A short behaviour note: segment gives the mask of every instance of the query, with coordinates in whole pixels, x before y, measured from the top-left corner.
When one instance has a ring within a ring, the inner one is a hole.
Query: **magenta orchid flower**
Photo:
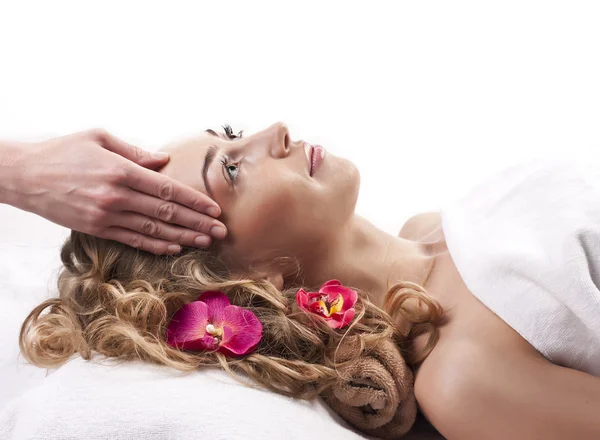
[[[301,309],[318,315],[325,319],[329,326],[336,329],[341,328],[349,324],[354,317],[355,313],[354,306],[357,300],[358,296],[356,291],[344,286],[337,280],[333,279],[328,281],[322,285],[318,292],[307,292],[300,288],[296,295],[297,304]]]
[[[169,323],[166,334],[167,344],[185,350],[198,351],[215,350],[229,356],[240,356],[248,354],[255,350],[262,337],[263,325],[252,311],[230,304],[229,298],[222,292],[216,291],[205,291],[196,300],[185,305],[176,312]]]

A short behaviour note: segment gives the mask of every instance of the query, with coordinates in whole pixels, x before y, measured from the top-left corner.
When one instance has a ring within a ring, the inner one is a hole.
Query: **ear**
[[[283,277],[281,273],[277,272],[278,273],[268,274],[262,277],[263,278],[270,282],[280,290],[282,290],[284,282]]]
[[[268,281],[274,285],[277,289],[282,290],[284,285],[284,278],[282,273],[278,269],[272,268],[267,269],[254,269],[249,272],[247,271],[239,272],[235,270],[231,270],[231,274],[235,277],[248,278],[255,280],[263,279]]]

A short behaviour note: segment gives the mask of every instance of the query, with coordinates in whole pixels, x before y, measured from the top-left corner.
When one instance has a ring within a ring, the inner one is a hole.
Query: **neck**
[[[305,284],[317,286],[330,279],[337,279],[344,284],[367,292],[371,301],[381,307],[386,293],[398,281],[410,281],[420,284],[424,282],[433,258],[425,244],[391,235],[379,229],[361,216],[355,215],[340,230],[338,234],[330,241],[312,266],[304,264]]]

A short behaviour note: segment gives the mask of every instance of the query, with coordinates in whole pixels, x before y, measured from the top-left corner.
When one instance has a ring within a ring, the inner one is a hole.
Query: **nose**
[[[289,130],[285,123],[281,122],[277,122],[267,129],[269,140],[270,147],[272,156],[277,158],[281,158],[286,157],[289,153],[291,141],[290,137]]]

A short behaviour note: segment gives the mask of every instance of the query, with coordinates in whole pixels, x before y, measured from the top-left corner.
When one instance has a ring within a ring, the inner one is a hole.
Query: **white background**
[[[531,1],[305,2],[216,1],[196,2],[25,1],[0,3],[0,139],[37,140],[99,126],[148,150],[156,150],[170,141],[227,123],[249,134],[279,120],[287,122],[293,138],[321,144],[334,153],[352,159],[360,169],[362,182],[357,211],[391,234],[396,234],[406,219],[415,213],[433,210],[461,195],[487,175],[526,158],[557,152],[597,154],[600,144],[600,5],[594,1]],[[30,214],[0,205],[0,243],[27,249],[37,246],[55,256],[66,231]],[[12,356],[17,328],[30,304],[14,311],[19,298],[9,296],[8,282],[46,286],[49,277],[28,267],[13,254],[4,256],[0,274],[6,290],[1,316],[0,350]],[[36,301],[47,292],[32,287],[29,292]],[[0,376],[0,389],[9,386],[10,378]],[[7,261],[22,266],[9,268]]]

